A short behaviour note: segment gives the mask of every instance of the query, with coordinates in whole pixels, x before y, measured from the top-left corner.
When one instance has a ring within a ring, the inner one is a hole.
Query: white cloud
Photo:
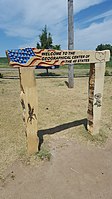
[[[49,0],[50,1],[44,0],[0,0],[0,28],[5,32],[7,36],[22,38],[26,39],[25,45],[24,43],[17,47],[35,46],[37,41],[38,36],[41,32],[41,28],[42,29],[46,23],[49,31],[52,33],[53,39],[54,44],[61,44],[62,49],[67,49],[67,25],[63,24],[64,19],[67,19],[67,4],[68,0],[55,0],[57,1]],[[112,43],[112,20],[109,19],[110,16],[112,16],[112,11],[107,12],[93,18],[88,21],[89,22],[105,17],[105,21],[99,24],[93,23],[88,28],[82,29],[77,29],[75,36],[75,49],[95,49],[98,44],[103,43]],[[106,0],[74,0],[74,12],[77,13],[89,7],[98,4]]]
[[[35,37],[33,36],[37,34],[37,33],[35,29],[31,29],[28,27],[22,27],[21,30],[18,26],[14,28],[12,32],[12,28],[7,28],[5,31],[5,33],[9,36],[17,37],[15,36],[19,37],[18,36],[23,38],[27,38],[25,39],[30,38]]]
[[[7,35],[12,36],[24,37],[24,33],[23,29],[25,29],[30,32],[28,34],[30,38],[32,36],[31,31],[31,29],[40,30],[46,23],[49,27],[53,24],[57,23],[61,20],[67,17],[67,0],[55,0],[57,1],[48,0],[50,1],[44,0],[0,0],[0,28],[4,30]],[[74,7],[75,13],[78,12],[83,9],[87,8],[92,5],[98,4],[104,1],[105,0],[87,0],[81,1],[83,0],[76,0],[78,1],[74,1]],[[19,29],[18,34],[16,33],[18,32],[13,29]],[[35,31],[34,31],[34,35],[35,35]]]
[[[108,43],[111,44],[112,42],[112,18],[110,19],[106,18],[103,22],[99,24],[95,23],[92,23],[88,28],[82,29],[77,29],[74,34],[75,36],[74,43],[75,49],[84,50],[95,50],[96,46],[102,43],[104,44]],[[56,27],[56,28],[54,27],[51,31],[54,39],[53,40],[54,44],[61,44],[61,48],[63,49],[67,49],[68,44],[67,39],[67,27],[63,27],[63,31],[61,25],[61,24]],[[26,47],[28,46],[32,47],[36,45],[37,40],[35,39],[33,42],[29,41],[21,47]],[[18,46],[20,47],[22,46]]]
[[[74,4],[74,8],[75,12],[78,12],[85,9],[90,7],[91,6],[99,4],[102,2],[106,1],[104,0],[82,0],[84,1],[80,0],[74,1],[75,3]]]
[[[76,34],[76,49],[81,49],[85,50],[83,49],[93,50],[98,46],[96,45],[103,43],[103,44],[108,43],[112,43],[112,19],[108,19],[110,20],[105,20],[105,21],[99,24],[94,23],[90,25],[91,26],[85,29],[77,30],[75,34]]]
[[[110,10],[108,11],[103,13],[92,18],[86,21],[86,22],[90,22],[103,18],[110,18],[111,17],[112,19],[112,10]]]

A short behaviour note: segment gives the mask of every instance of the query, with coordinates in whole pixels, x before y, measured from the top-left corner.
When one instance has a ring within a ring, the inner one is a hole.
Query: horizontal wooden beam
[[[110,51],[108,50],[102,51],[78,50],[52,50],[44,49],[44,50],[33,48],[24,48],[26,49],[10,50],[6,51],[7,57],[8,55],[9,64],[14,67],[29,67],[40,66],[44,66],[48,67],[54,65],[54,66],[59,65],[72,64],[99,63],[106,62],[110,60]]]

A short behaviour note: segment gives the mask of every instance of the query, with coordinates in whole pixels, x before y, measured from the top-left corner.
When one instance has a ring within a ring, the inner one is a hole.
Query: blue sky
[[[5,56],[5,49],[15,49],[23,47],[36,47],[36,44],[39,40],[38,36],[45,25],[47,25],[49,31],[52,35],[54,44],[60,44],[62,49],[67,49],[68,44],[67,37],[68,32],[67,21],[68,0],[55,0],[57,1],[49,0],[50,1],[44,0],[0,0],[0,57]],[[103,44],[107,43],[112,44],[112,0],[74,0],[74,34],[75,38],[74,39],[75,49],[86,50],[94,50],[98,44],[104,43]]]

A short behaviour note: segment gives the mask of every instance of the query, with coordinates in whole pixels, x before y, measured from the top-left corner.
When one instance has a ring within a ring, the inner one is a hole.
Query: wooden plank
[[[21,92],[20,97],[21,103],[23,110],[23,119],[25,124],[26,130],[27,144],[27,148],[28,154],[32,154],[36,152],[37,152],[38,144],[37,132],[38,130],[38,116],[37,111],[38,107],[37,100],[37,93],[36,80],[34,74],[34,68],[21,67],[19,70],[20,78],[20,82]]]
[[[89,86],[89,92],[88,109],[88,121],[87,128],[89,132],[93,134],[97,134],[99,133],[101,117],[102,100],[103,94],[104,79],[105,69],[105,61],[104,63],[100,63],[92,64],[90,65],[90,69]]]
[[[110,52],[109,50],[101,51],[92,51],[74,50],[46,50],[48,49],[43,50],[39,50],[35,48],[31,48],[30,50],[24,49],[19,49],[14,51],[14,50],[7,51],[8,61],[9,59],[9,64],[14,67],[35,67],[36,65],[41,66],[46,66],[46,67],[55,65],[74,64],[95,63],[99,63],[106,62],[110,60]]]

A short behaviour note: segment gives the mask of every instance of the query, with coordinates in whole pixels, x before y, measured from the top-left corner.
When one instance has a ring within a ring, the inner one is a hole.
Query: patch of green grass
[[[85,134],[84,136],[87,140],[88,141],[92,142],[92,143],[100,145],[105,143],[108,137],[108,136],[105,132],[101,131],[98,133],[100,134],[92,135],[91,134],[87,132],[86,136]]]
[[[79,139],[79,140],[83,140],[88,142],[89,141],[94,144],[97,145],[101,145],[105,144],[108,138],[108,134],[104,131],[101,129],[99,133],[95,135],[90,134],[87,130],[82,127],[76,132],[78,133],[72,133],[72,137],[75,137]]]
[[[108,70],[105,71],[105,76],[109,76],[110,74]]]
[[[4,64],[8,63],[8,61],[7,57],[0,57],[0,64]]]
[[[64,83],[59,83],[58,86],[64,86]]]
[[[37,153],[37,156],[42,160],[46,160],[50,161],[51,157],[51,153],[50,153],[49,149],[48,149],[44,147],[40,148],[42,149]]]
[[[74,67],[76,69],[89,69],[90,68],[90,64],[75,64]],[[68,67],[68,65],[64,65],[59,67],[62,69],[67,69]]]
[[[106,63],[106,67],[112,67],[112,55],[110,58],[110,61]]]
[[[0,68],[5,68],[9,67],[8,62],[8,61],[7,57],[0,57]]]

